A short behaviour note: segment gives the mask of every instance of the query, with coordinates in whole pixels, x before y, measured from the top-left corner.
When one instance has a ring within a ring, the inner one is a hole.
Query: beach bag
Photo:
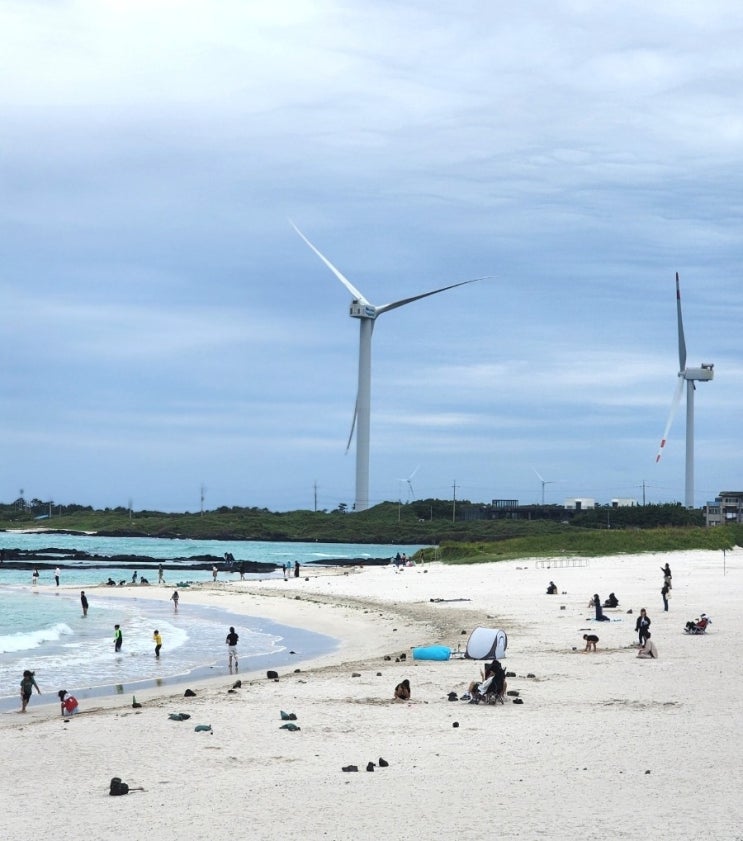
[[[109,796],[119,796],[129,794],[129,787],[127,783],[122,782],[121,778],[115,777],[111,779]]]

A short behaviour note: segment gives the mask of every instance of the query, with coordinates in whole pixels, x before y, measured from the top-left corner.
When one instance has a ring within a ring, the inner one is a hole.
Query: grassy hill
[[[303,541],[404,544],[423,544],[436,547],[435,556],[449,563],[468,563],[528,557],[548,557],[566,555],[595,556],[628,552],[654,552],[687,549],[724,549],[743,544],[743,526],[708,528],[701,526],[701,512],[689,511],[677,505],[657,505],[623,509],[599,509],[583,512],[566,522],[567,513],[555,507],[533,511],[535,517],[542,513],[545,519],[452,519],[454,512],[451,501],[427,500],[409,504],[383,503],[360,513],[298,511],[279,513],[257,508],[221,508],[210,512],[171,514],[153,511],[129,512],[126,508],[99,510],[81,506],[53,507],[52,516],[38,519],[38,510],[19,510],[15,505],[0,505],[0,529],[43,528],[66,532],[91,532],[114,536],[143,536],[222,540]],[[457,513],[460,517],[487,516],[486,507],[460,502]],[[433,548],[424,553],[426,557],[434,556]]]

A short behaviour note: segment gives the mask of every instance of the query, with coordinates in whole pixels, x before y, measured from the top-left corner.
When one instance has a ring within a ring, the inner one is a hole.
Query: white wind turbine
[[[369,507],[369,458],[371,391],[371,346],[373,329],[376,318],[386,312],[435,294],[486,278],[477,278],[453,284],[424,293],[379,306],[372,305],[365,297],[306,237],[290,219],[293,228],[310,248],[341,282],[353,296],[349,314],[353,318],[358,318],[360,329],[357,396],[352,424],[347,446],[347,451],[356,429],[356,474],[355,511],[363,511]]]
[[[533,468],[535,473],[539,479],[541,484],[541,504],[544,505],[545,503],[545,485],[554,483],[558,480],[545,480],[537,470]]]
[[[408,496],[409,500],[414,500],[414,491],[412,483],[412,480],[416,474],[419,469],[420,465],[418,465],[407,478],[398,478],[397,480],[402,487],[405,483],[408,488]]]
[[[674,417],[678,407],[685,382],[687,389],[686,420],[686,458],[685,481],[685,507],[694,508],[694,394],[696,381],[704,382],[712,380],[714,375],[714,363],[702,363],[700,368],[686,368],[686,348],[683,328],[679,279],[679,274],[675,273],[676,289],[679,360],[678,384],[674,394],[667,422],[656,458],[656,463],[660,461]]]

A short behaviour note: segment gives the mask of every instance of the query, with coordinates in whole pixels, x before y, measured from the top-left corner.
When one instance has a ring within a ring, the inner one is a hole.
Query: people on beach
[[[87,616],[89,604],[84,589],[81,593],[80,598],[83,613],[83,617]]]
[[[215,564],[212,567],[212,573],[213,581],[216,582],[217,580],[218,570]]]
[[[162,637],[158,629],[155,629],[153,633],[153,639],[155,643],[155,657],[158,658],[160,657],[160,652],[162,645]]]
[[[116,586],[116,582],[110,577],[109,577],[106,583],[107,586]]]
[[[114,629],[114,649],[115,653],[120,652],[123,644],[123,634],[119,624],[115,624]]]
[[[651,621],[648,616],[645,608],[641,608],[640,613],[636,621],[635,630],[638,633],[639,643],[641,647],[646,640]]]
[[[546,591],[546,594],[552,595],[558,593],[558,589],[556,584],[552,581],[550,581]]]
[[[170,598],[171,601],[173,601],[174,609],[175,614],[178,612],[179,596],[178,590],[174,590]]]
[[[282,570],[284,582],[288,580],[288,567],[286,563],[282,563]]]
[[[61,568],[57,567],[55,569],[54,576],[57,588],[58,586],[59,588],[60,580],[60,569]]]
[[[132,584],[137,584],[138,574],[139,573],[135,570],[132,576],[131,581]]]
[[[68,716],[73,715],[79,712],[79,704],[76,698],[67,692],[68,691],[63,689],[58,691],[58,696],[60,700],[61,714],[64,716]]]
[[[235,631],[234,627],[230,626],[229,632],[226,637],[226,643],[228,647],[228,663],[230,674],[233,669],[233,658],[235,670],[236,672],[238,669],[238,658],[237,647],[239,636]]]
[[[605,601],[603,606],[610,608],[616,608],[619,604],[619,602],[613,591]]]
[[[22,706],[20,712],[25,714],[29,700],[30,700],[33,688],[35,688],[38,694],[42,694],[35,680],[35,672],[28,670],[24,670],[22,679],[20,683],[20,693]]]
[[[159,564],[158,569],[158,584],[163,584],[165,583],[164,578],[164,569],[162,564]]]
[[[651,638],[651,633],[647,630],[645,642],[638,652],[637,657],[643,659],[658,659],[658,652],[655,643]]]
[[[670,589],[669,583],[665,582],[661,590],[661,595],[663,603],[664,612],[668,612],[668,600],[670,597]]]
[[[294,566],[294,577],[297,578],[300,576],[300,566],[299,561],[295,561]]]
[[[401,700],[405,701],[410,699],[411,695],[410,683],[408,679],[405,679],[395,687],[393,700]]]
[[[603,611],[601,600],[599,594],[594,594],[593,600],[595,612],[595,621],[610,621],[609,617],[604,616]]]
[[[239,567],[240,580],[244,580],[245,570],[245,565],[244,561],[241,561]]]
[[[32,581],[34,587],[38,584],[39,577],[39,573],[38,568],[34,567],[32,575]]]
[[[591,651],[596,653],[597,649],[597,644],[599,641],[599,637],[594,634],[584,634],[582,638],[586,641],[586,645],[584,651],[587,652]]]

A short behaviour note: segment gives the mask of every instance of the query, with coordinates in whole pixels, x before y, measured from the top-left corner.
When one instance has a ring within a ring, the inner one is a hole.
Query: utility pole
[[[456,507],[456,479],[453,482],[453,497],[452,518],[452,522],[455,523]]]
[[[313,485],[314,495],[314,512],[317,513],[317,493],[318,489],[317,480],[315,480]]]
[[[204,501],[207,488],[203,482],[200,489],[200,513],[202,517],[204,513]]]

